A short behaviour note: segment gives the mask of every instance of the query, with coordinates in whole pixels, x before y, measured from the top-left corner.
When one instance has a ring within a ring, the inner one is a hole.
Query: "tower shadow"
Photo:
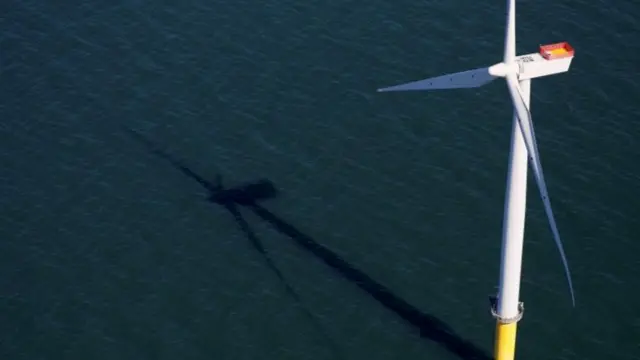
[[[397,296],[388,288],[377,282],[366,274],[352,266],[335,253],[317,242],[268,210],[256,203],[247,205],[261,218],[270,224],[281,233],[294,240],[296,244],[315,255],[342,276],[355,284],[388,309],[394,312],[406,322],[418,329],[421,337],[435,342],[442,346],[450,352],[466,360],[476,359],[489,360],[493,358],[470,342],[464,339],[442,320],[432,315],[426,314]]]
[[[342,277],[358,286],[386,308],[394,312],[407,323],[416,328],[422,338],[437,343],[451,353],[465,360],[489,360],[493,358],[483,350],[459,335],[448,325],[436,316],[424,313],[396,295],[388,288],[377,282],[366,274],[352,266],[338,255],[312,238],[259,204],[262,201],[277,197],[278,192],[272,182],[266,179],[227,189],[223,188],[220,173],[216,177],[216,183],[209,182],[181,163],[173,159],[167,154],[158,150],[140,134],[131,130],[126,130],[142,142],[156,154],[167,160],[185,175],[193,179],[210,191],[208,200],[227,209],[234,217],[255,248],[264,256],[269,266],[285,285],[289,294],[300,303],[300,298],[285,280],[283,275],[275,265],[261,243],[240,213],[239,206],[250,210],[280,233],[290,238],[297,245],[321,260]]]

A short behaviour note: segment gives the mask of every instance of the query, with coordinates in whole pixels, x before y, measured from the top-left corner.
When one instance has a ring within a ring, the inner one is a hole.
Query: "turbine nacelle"
[[[487,72],[495,77],[506,77],[507,74],[513,74],[517,75],[518,80],[525,80],[537,78],[567,72],[573,59],[573,55],[565,57],[553,59],[546,59],[539,53],[531,53],[516,57],[514,62],[510,64],[498,63],[489,67]]]
[[[555,58],[548,59],[543,56],[544,52],[542,51],[534,53],[519,56],[514,60],[518,67],[517,74],[519,80],[524,80],[538,78],[551,75],[567,72],[569,69],[574,56],[572,51],[571,55]]]

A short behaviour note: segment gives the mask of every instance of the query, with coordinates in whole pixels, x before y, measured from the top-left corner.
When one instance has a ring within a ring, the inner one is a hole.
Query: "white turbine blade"
[[[515,0],[507,0],[507,18],[505,32],[504,57],[503,61],[507,64],[511,64],[515,60],[516,54],[516,46],[515,9]]]
[[[555,242],[561,256],[571,295],[573,307],[575,305],[575,298],[570,271],[563,247],[553,214],[545,182],[539,155],[530,112],[522,97],[518,82],[515,74],[508,74],[506,78],[508,86],[514,105],[519,123],[528,153],[530,161],[545,209],[553,235]]]
[[[433,90],[444,89],[473,88],[482,86],[490,82],[496,78],[490,71],[490,67],[485,67],[461,72],[453,73],[431,78],[379,89],[378,92],[403,91]]]

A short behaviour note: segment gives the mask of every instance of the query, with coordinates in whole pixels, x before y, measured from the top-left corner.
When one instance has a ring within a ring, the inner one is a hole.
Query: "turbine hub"
[[[488,70],[491,75],[497,77],[505,77],[509,74],[518,74],[519,70],[518,64],[515,62],[508,64],[502,62],[491,66]]]

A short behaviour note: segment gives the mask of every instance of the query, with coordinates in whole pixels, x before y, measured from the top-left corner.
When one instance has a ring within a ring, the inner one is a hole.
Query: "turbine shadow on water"
[[[260,201],[275,198],[279,193],[271,181],[264,179],[240,186],[227,189],[223,188],[219,173],[215,183],[209,182],[181,163],[173,159],[167,154],[158,150],[147,140],[135,131],[128,130],[135,138],[142,142],[156,154],[171,162],[181,172],[199,183],[210,191],[209,201],[224,207],[232,214],[255,249],[265,257],[267,264],[285,286],[286,290],[299,304],[301,299],[287,282],[272,260],[262,244],[241,214],[239,207],[243,207],[253,212],[279,232],[293,240],[298,246],[314,255],[334,270],[341,276],[358,286],[385,307],[398,315],[407,323],[418,329],[421,337],[437,343],[453,354],[465,360],[489,360],[493,358],[483,350],[459,335],[443,321],[435,316],[426,314],[394,294],[391,290],[351,265],[335,253],[295,227],[259,204]],[[305,308],[305,312],[314,321],[313,315]]]
[[[263,258],[267,267],[275,274],[284,287],[287,294],[293,298],[299,308],[328,342],[332,350],[338,359],[344,358],[331,338],[304,304],[301,298],[289,283],[266,250],[263,244],[252,229],[240,211],[238,207],[259,201],[274,198],[277,194],[275,187],[268,180],[263,180],[240,187],[229,189],[223,189],[221,176],[217,174],[215,184],[208,181],[156,146],[142,135],[135,131],[125,128],[130,135],[145,146],[154,154],[168,161],[185,175],[196,181],[209,191],[209,201],[222,206],[231,214],[249,241],[251,245]]]

